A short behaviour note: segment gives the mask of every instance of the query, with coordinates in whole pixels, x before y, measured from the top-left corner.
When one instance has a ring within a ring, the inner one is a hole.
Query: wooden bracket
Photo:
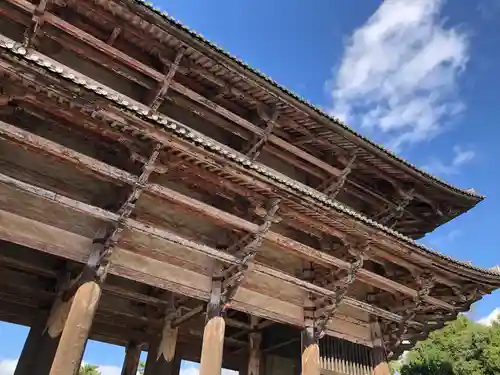
[[[339,175],[333,177],[328,181],[317,189],[320,190],[325,194],[331,197],[331,198],[335,198],[341,191],[343,187],[346,182],[348,177],[352,170],[357,156],[357,150],[355,150],[351,155],[346,165]]]
[[[131,191],[125,201],[117,211],[119,218],[111,227],[102,227],[95,236],[92,245],[92,249],[84,269],[76,279],[72,283],[65,293],[63,299],[68,300],[72,297],[80,285],[90,280],[95,280],[99,282],[103,282],[106,276],[109,265],[109,260],[113,250],[117,243],[125,227],[126,221],[130,216],[138,199],[142,193],[151,174],[154,170],[154,165],[159,155],[160,150],[163,146],[156,144],[150,157],[143,166],[141,173],[132,186]]]
[[[347,275],[341,279],[336,281],[328,287],[333,287],[335,294],[333,297],[322,298],[315,301],[316,314],[319,308],[322,308],[320,316],[316,317],[315,327],[316,329],[316,334],[319,338],[323,336],[326,326],[337,310],[345,296],[349,287],[356,279],[357,273],[362,267],[365,259],[367,258],[370,251],[370,241],[365,241],[365,242],[357,246],[348,245],[348,250],[350,254],[354,256],[356,260],[350,264],[350,266],[347,271]]]
[[[391,351],[391,355],[403,342],[403,335],[408,332],[408,326],[407,322],[415,317],[424,301],[424,300],[430,293],[435,284],[435,279],[433,273],[428,271],[424,271],[414,276],[416,282],[418,286],[417,293],[413,300],[413,304],[406,309],[402,316],[402,321],[398,323],[397,328],[388,334],[390,337],[388,346]],[[425,330],[426,326],[424,325],[423,329]]]
[[[160,87],[153,96],[152,100],[147,104],[152,112],[157,110],[162,103],[167,92],[179,67],[181,60],[183,57],[186,49],[183,46],[178,52],[165,77]]]
[[[392,219],[393,221],[390,226],[392,228],[396,225],[398,221],[403,215],[405,210],[412,201],[414,197],[414,188],[413,188],[406,192],[400,191],[401,199],[394,205],[386,209],[377,215],[375,216],[376,220],[382,224],[388,224]]]
[[[259,117],[266,123],[266,128],[260,136],[261,137],[257,136],[249,150],[245,153],[251,160],[255,160],[260,154],[264,146],[268,140],[273,130],[277,124],[277,119],[279,116],[279,111],[274,110],[270,113],[265,109],[261,105],[257,109]]]
[[[271,226],[276,220],[277,214],[281,200],[279,199],[272,199],[267,202],[266,212],[263,218],[263,222],[259,227],[255,233],[245,236],[239,245],[235,254],[241,261],[239,264],[230,266],[223,270],[223,288],[222,295],[224,303],[228,303],[234,296],[238,288],[241,284],[250,265],[253,261],[258,251],[262,244],[265,234],[270,230]]]
[[[24,46],[29,49],[34,43],[44,22],[44,15],[49,4],[51,0],[40,0],[38,6],[34,9],[32,17],[32,21],[25,33],[24,40]]]
[[[112,46],[122,31],[122,28],[119,26],[116,27],[115,26],[110,36],[107,41],[107,45],[108,43],[111,47]]]

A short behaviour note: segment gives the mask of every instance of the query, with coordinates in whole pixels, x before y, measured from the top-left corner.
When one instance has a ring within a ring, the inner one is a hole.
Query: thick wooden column
[[[47,316],[44,316],[31,327],[14,373],[14,375],[32,375],[30,374],[48,375],[59,343],[59,337],[51,337],[46,330]]]
[[[262,339],[262,333],[254,331],[249,334],[249,351],[248,366],[247,375],[260,375],[261,356],[261,352],[260,348]],[[258,321],[256,317],[252,316],[251,319],[251,325],[254,330],[257,325]]]
[[[77,373],[93,319],[101,293],[101,287],[96,281],[87,281],[78,287],[73,297],[68,301],[70,305],[69,312],[66,320],[64,326],[57,351],[50,371],[50,375],[72,375]]]
[[[320,375],[320,355],[318,342],[315,336],[315,332],[314,328],[311,324],[310,326],[306,326],[302,332],[302,358],[301,362],[302,366],[302,375]]]
[[[125,358],[122,369],[121,375],[136,375],[139,366],[141,350],[141,344],[134,342],[130,342],[126,348],[125,354]]]
[[[221,294],[222,292],[222,279],[218,277],[214,277],[212,284],[212,288],[210,300],[207,307],[207,316],[204,330],[202,348],[199,372],[199,375],[220,375],[222,367],[223,350],[225,330],[225,322],[222,316]]]
[[[145,375],[174,375],[179,371],[180,365],[180,361],[176,361],[177,357],[175,355],[177,340],[177,335],[178,331],[177,328],[171,328],[171,321],[166,321],[163,330],[160,335],[154,338],[151,343],[148,352],[145,370]]]
[[[302,375],[320,375],[320,356],[318,340],[315,324],[316,322],[315,317],[316,305],[309,293],[304,300],[304,328],[301,334],[302,353],[301,360],[301,365]],[[314,277],[314,272],[312,264],[310,264],[306,267],[304,267],[303,276],[304,280],[313,281]]]
[[[382,336],[380,326],[378,321],[374,321],[370,324],[371,332],[371,336],[373,344],[372,355],[373,370],[372,375],[390,375],[391,373],[389,365],[387,360],[385,348],[383,344]]]

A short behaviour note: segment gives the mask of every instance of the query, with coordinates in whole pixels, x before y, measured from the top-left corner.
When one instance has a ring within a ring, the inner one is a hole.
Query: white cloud
[[[352,34],[345,48],[344,54],[331,86],[332,104],[331,112],[349,123],[372,132],[393,149],[397,149],[404,145],[431,139],[442,131],[448,121],[462,110],[464,105],[456,98],[457,76],[464,68],[468,59],[468,36],[456,28],[446,28],[439,16],[444,1],[438,0],[385,0],[364,25]]]
[[[500,307],[496,308],[489,314],[489,315],[478,320],[478,323],[488,326],[491,326],[493,323],[494,322],[499,320],[500,318]]]
[[[18,359],[0,359],[0,375],[13,375],[17,364]]]
[[[446,163],[439,160],[431,160],[431,162],[422,167],[432,173],[440,175],[450,175],[459,173],[461,167],[471,162],[476,156],[475,152],[471,149],[466,149],[459,146],[454,146],[453,149],[454,155],[450,162]]]
[[[120,375],[121,373],[121,367],[113,366],[106,366],[102,365],[104,366],[99,366],[99,370],[101,373],[101,375]]]

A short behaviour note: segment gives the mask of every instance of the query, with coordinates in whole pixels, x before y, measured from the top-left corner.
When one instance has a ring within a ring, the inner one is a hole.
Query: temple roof
[[[305,199],[314,201],[321,209],[331,209],[369,227],[377,229],[393,238],[404,242],[412,246],[411,252],[417,251],[421,255],[431,258],[433,265],[444,268],[452,264],[454,268],[447,271],[458,273],[469,273],[468,277],[474,278],[474,274],[490,278],[495,284],[500,283],[500,274],[498,268],[489,269],[476,267],[467,262],[459,261],[432,249],[398,232],[363,215],[322,193],[314,189],[288,177],[266,166],[252,160],[246,156],[156,111],[149,111],[143,104],[136,102],[125,96],[88,78],[83,79],[81,74],[43,55],[33,51],[28,51],[21,45],[4,37],[0,41],[0,47],[5,48],[30,63],[35,64],[50,72],[73,82],[97,94],[114,102],[125,110],[135,112],[138,116],[147,118],[165,130],[188,141],[217,154],[231,162],[235,162],[245,168],[249,169],[267,179],[271,179],[275,183],[283,185]]]
[[[311,103],[306,99],[288,89],[260,71],[254,68],[239,58],[235,56],[215,43],[207,39],[202,35],[152,4],[152,3],[140,0],[130,0],[132,1],[144,5],[162,17],[167,21],[188,34],[216,52],[224,55],[234,62],[248,71],[256,75],[279,90],[283,95],[287,95],[291,97],[315,112],[328,121],[324,124],[334,127],[339,127],[366,143],[362,146],[375,148],[373,151],[379,151],[403,167],[409,168],[415,173],[424,178],[429,179],[437,184],[458,194],[473,198],[478,201],[484,199],[483,195],[479,193],[473,188],[460,188],[432,174],[404,159],[382,145],[374,142],[353,129],[340,119],[327,113],[319,107]]]

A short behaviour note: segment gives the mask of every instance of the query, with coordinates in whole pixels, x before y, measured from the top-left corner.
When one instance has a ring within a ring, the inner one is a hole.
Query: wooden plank
[[[111,273],[163,289],[174,291],[178,293],[202,300],[207,300],[210,292],[211,278],[207,276],[179,267],[122,249],[116,249],[111,258],[110,271]]]

